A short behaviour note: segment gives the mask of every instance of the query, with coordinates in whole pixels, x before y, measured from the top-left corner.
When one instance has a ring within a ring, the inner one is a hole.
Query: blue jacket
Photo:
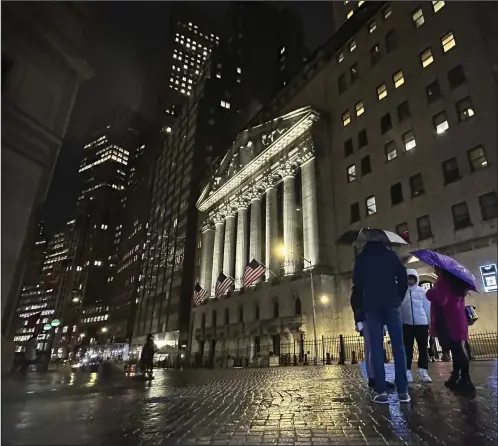
[[[405,296],[408,286],[406,270],[396,253],[381,243],[367,243],[356,259],[353,274],[353,284],[355,293],[361,301],[361,310],[365,312],[376,310],[382,310],[400,306]]]
[[[357,292],[357,289],[353,286],[350,300],[351,306],[353,311],[355,324],[359,322],[364,322],[366,318],[365,317],[364,311],[362,309],[361,295]]]

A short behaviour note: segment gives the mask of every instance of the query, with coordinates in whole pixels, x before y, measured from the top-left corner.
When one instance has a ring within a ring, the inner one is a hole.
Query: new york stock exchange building
[[[474,272],[479,290],[466,300],[477,307],[479,319],[470,332],[489,333],[496,345],[497,305],[496,228],[497,222],[496,167],[496,148],[498,144],[496,99],[497,83],[487,69],[486,55],[468,62],[466,49],[482,46],[482,35],[466,33],[469,5],[446,3],[445,8],[456,9],[451,24],[458,45],[450,51],[438,41],[448,27],[443,14],[436,14],[432,25],[438,30],[434,38],[430,79],[425,65],[419,61],[422,34],[402,29],[414,38],[400,38],[395,49],[370,73],[366,65],[359,83],[344,85],[342,75],[353,64],[367,65],[369,48],[375,43],[366,28],[370,20],[387,24],[392,16],[374,6],[350,25],[350,30],[323,47],[306,66],[301,77],[295,80],[260,115],[255,125],[241,132],[198,199],[199,231],[196,286],[191,321],[191,352],[206,357],[245,357],[250,362],[262,356],[316,354],[314,339],[318,339],[319,357],[326,351],[321,339],[337,339],[339,335],[356,336],[350,301],[354,248],[334,243],[346,230],[374,227],[395,231],[410,242],[397,252],[407,267],[417,269],[423,286],[429,288],[435,279],[431,269],[417,261],[408,253],[426,247],[454,257]],[[452,106],[447,108],[443,127],[431,118],[425,86],[435,76],[452,84],[442,93]],[[462,95],[472,95],[472,123],[455,113]],[[405,3],[391,3],[392,15],[410,15]],[[451,69],[456,65],[460,73],[457,81]],[[375,32],[388,33],[384,25]],[[397,81],[388,82],[395,72]],[[457,82],[465,82],[457,91]],[[396,20],[388,26],[398,27]]]

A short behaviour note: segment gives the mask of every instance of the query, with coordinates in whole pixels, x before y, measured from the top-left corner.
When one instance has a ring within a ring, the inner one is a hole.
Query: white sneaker
[[[419,373],[421,378],[423,382],[428,383],[432,382],[432,380],[428,374],[426,369],[419,369]]]
[[[407,370],[406,375],[408,383],[412,383],[414,382],[412,374],[410,370]]]

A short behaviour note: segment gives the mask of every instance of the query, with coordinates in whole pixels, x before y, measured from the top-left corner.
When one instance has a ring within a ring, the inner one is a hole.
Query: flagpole
[[[260,261],[258,259],[254,258],[259,263],[276,278],[277,278],[279,277],[270,270],[272,269],[270,269],[264,264]]]

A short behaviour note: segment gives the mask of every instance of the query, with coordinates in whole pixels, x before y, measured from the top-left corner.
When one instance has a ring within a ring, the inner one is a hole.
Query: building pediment
[[[319,117],[319,113],[308,106],[297,110],[257,126],[245,130],[239,133],[229,151],[220,164],[213,177],[203,191],[197,203],[198,210],[204,212],[233,193],[248,179],[263,168],[270,160],[282,153],[289,150],[289,147],[305,133]]]

